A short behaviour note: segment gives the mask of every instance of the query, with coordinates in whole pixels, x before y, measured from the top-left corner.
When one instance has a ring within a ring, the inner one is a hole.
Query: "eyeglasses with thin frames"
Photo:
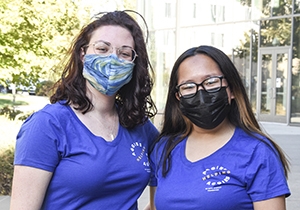
[[[100,40],[95,42],[84,46],[84,48],[86,48],[90,46],[93,46],[94,53],[101,56],[108,56],[112,54],[114,49],[109,42],[105,42],[105,41]],[[117,57],[123,60],[129,61],[130,62],[134,62],[134,61],[138,55],[137,54],[135,50],[132,47],[128,46],[121,46],[123,47],[115,48]]]

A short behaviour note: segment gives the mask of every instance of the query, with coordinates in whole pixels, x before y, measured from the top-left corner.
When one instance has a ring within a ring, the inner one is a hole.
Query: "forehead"
[[[102,26],[96,29],[92,34],[90,41],[90,43],[93,43],[99,40],[104,40],[102,41],[108,42],[112,44],[112,46],[117,46],[117,47],[121,46],[125,46],[123,45],[134,47],[134,40],[129,30],[120,26],[109,25],[107,26]]]
[[[200,82],[206,78],[210,77],[211,76],[215,76],[222,75],[222,73],[218,65],[213,59],[206,55],[202,54],[197,54],[195,55],[187,58],[179,65],[178,72],[178,84],[188,81]]]

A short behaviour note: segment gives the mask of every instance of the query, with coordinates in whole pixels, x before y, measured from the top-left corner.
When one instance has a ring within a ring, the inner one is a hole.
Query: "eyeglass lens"
[[[130,47],[126,46],[122,46],[122,47],[116,49],[118,58],[129,61],[133,61],[135,59],[136,55],[134,50]],[[94,46],[93,44],[95,54],[98,54],[103,56],[107,56],[111,54],[113,50],[113,48],[112,46],[100,41],[95,43],[94,42]]]
[[[201,86],[205,91],[210,92],[216,92],[221,89],[222,83],[222,81],[221,83],[223,77],[211,77],[204,80],[204,81],[199,84],[192,82],[185,83],[178,86],[178,90],[181,96],[186,97],[184,96],[191,97],[196,94],[199,88],[197,87]]]

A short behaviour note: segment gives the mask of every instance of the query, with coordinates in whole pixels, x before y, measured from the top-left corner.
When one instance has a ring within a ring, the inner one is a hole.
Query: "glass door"
[[[268,49],[260,49],[259,57],[258,80],[257,105],[257,114],[258,120],[263,121],[287,123],[288,103],[288,80],[289,58],[289,49],[285,48],[272,48]]]

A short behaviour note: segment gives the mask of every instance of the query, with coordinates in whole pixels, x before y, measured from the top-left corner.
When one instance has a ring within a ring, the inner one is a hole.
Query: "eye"
[[[102,54],[103,53],[107,53],[109,49],[107,47],[103,46],[95,46],[95,49],[96,53]]]
[[[105,55],[110,52],[111,47],[108,45],[102,42],[97,42],[99,43],[95,43],[94,48],[95,53],[98,54],[103,54]]]
[[[130,53],[121,51],[120,54],[120,56],[125,57],[131,57]]]
[[[179,86],[179,92],[183,95],[185,95],[195,92],[197,85],[193,83],[186,83]]]
[[[196,84],[192,83],[186,83],[180,86],[181,91],[182,90],[186,90],[193,89],[196,87]]]
[[[219,84],[220,79],[216,77],[211,77],[213,78],[209,78],[204,81],[203,80],[203,85],[205,86],[209,86],[207,87],[212,86],[216,86],[214,85]]]
[[[120,47],[119,53],[119,57],[120,57],[124,59],[131,59],[132,57],[132,49],[128,47],[122,47],[121,49]]]

